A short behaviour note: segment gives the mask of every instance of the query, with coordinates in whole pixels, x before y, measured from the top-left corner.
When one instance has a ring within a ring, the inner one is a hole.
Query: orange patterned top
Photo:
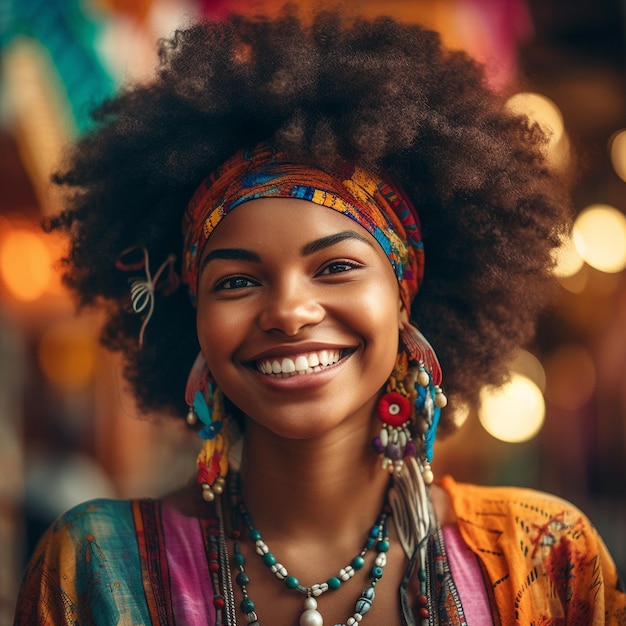
[[[480,561],[487,585],[495,625],[521,624],[536,626],[575,626],[626,626],[626,591],[613,562],[600,536],[585,515],[568,502],[554,496],[527,489],[504,487],[487,487],[457,483],[449,476],[442,478],[441,485],[451,498],[461,536]]]

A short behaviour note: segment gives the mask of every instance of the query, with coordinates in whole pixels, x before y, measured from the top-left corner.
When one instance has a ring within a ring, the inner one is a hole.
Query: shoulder
[[[82,567],[86,564],[92,567],[101,559],[106,559],[106,553],[129,549],[136,540],[136,530],[138,511],[145,509],[154,511],[159,506],[158,501],[146,500],[126,500],[94,499],[75,506],[63,514],[49,527],[40,540],[31,560],[31,567],[45,562],[50,567],[65,569],[73,562]],[[87,556],[88,552],[95,557]]]
[[[156,501],[146,500],[124,500],[94,499],[80,504],[71,508],[57,519],[50,527],[42,538],[40,545],[50,547],[58,544],[67,550],[70,545],[80,546],[96,542],[104,544],[119,543],[127,539],[135,537],[135,524],[136,510],[147,507],[154,509]]]
[[[16,624],[29,623],[34,619],[48,623],[57,623],[57,620],[89,616],[91,610],[97,608],[104,615],[111,617],[121,615],[117,605],[119,600],[135,593],[135,581],[141,581],[138,542],[138,521],[143,507],[149,514],[158,508],[158,503],[150,500],[118,500],[96,499],[77,505],[58,518],[48,529],[39,542],[30,560],[21,586]]]
[[[518,519],[522,518],[536,522],[546,521],[558,518],[570,521],[577,520],[581,523],[590,523],[582,511],[570,502],[555,495],[534,489],[514,487],[487,486],[465,483],[459,483],[447,475],[442,480],[440,485],[448,496],[457,519],[468,520],[474,520],[487,517],[500,518],[503,523],[506,518],[513,516]]]
[[[537,490],[511,487],[489,487],[455,482],[451,477],[444,477],[440,485],[449,497],[459,530],[468,547],[479,557],[494,594],[500,614],[507,618],[502,623],[512,623],[522,616],[530,621],[538,615],[549,616],[569,615],[573,623],[598,624],[619,624],[626,616],[626,595],[612,559],[596,530],[586,515],[571,503],[554,495]]]
[[[586,515],[575,505],[557,496],[537,490],[513,487],[492,487],[459,483],[445,476],[441,485],[449,496],[459,530],[465,541],[474,552],[511,562],[519,557],[530,567],[543,560],[565,559],[588,563],[599,558],[605,549],[595,528]]]
[[[91,525],[98,525],[105,522],[123,518],[129,515],[132,509],[134,503],[142,501],[130,500],[117,500],[101,498],[83,502],[71,508],[60,516],[51,527],[51,531],[55,532],[63,528],[74,528],[87,527]]]

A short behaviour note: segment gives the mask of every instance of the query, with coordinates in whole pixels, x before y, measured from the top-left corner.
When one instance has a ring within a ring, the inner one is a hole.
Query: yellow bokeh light
[[[558,280],[562,287],[571,293],[576,294],[582,293],[586,288],[589,281],[589,267],[584,263],[580,270],[575,274],[571,276],[559,276]]]
[[[97,349],[97,342],[93,334],[93,329],[87,325],[74,322],[60,322],[47,330],[42,337],[39,344],[38,355],[40,367],[48,379],[57,386],[68,389],[74,389],[83,386],[91,380],[95,369]]]
[[[546,377],[544,369],[540,361],[531,353],[525,350],[520,349],[517,352],[510,366],[510,370],[527,377],[543,392],[546,384]]]
[[[557,168],[564,169],[568,166],[571,160],[571,143],[568,134],[563,130],[560,139],[555,144],[551,144],[548,155],[549,160],[552,165]]]
[[[572,238],[569,236],[555,252],[555,267],[554,272],[557,277],[568,277],[577,274],[582,267],[584,262],[578,251]]]
[[[611,161],[614,169],[617,174],[622,180],[626,181],[626,128],[615,133],[610,140],[609,148]]]
[[[563,117],[558,107],[553,101],[539,93],[525,92],[515,94],[506,102],[506,108],[513,113],[520,115],[526,115],[531,121],[539,124],[549,136],[549,150],[551,151],[556,148],[564,134],[564,128]]]
[[[545,403],[540,389],[533,381],[521,374],[513,372],[509,382],[499,388],[485,388],[481,393],[481,406],[478,413],[479,419],[485,430],[495,438],[507,442],[521,442],[529,440],[537,434],[543,425],[545,414]]]
[[[8,289],[16,299],[27,302],[36,300],[45,292],[51,279],[51,258],[48,248],[37,235],[27,229],[15,229],[3,237],[0,253],[0,272]]]
[[[453,405],[449,405],[446,409],[446,414],[447,418],[451,420],[458,429],[466,422],[470,415],[470,407],[466,404],[457,402]]]
[[[613,273],[622,271],[626,266],[626,216],[612,206],[603,204],[596,204],[588,207],[579,214],[575,221],[573,229],[573,240],[577,250],[583,260],[593,267],[604,272]]]

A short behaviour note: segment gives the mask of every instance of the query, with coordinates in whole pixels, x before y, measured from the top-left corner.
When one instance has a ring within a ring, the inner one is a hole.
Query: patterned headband
[[[408,311],[423,277],[424,255],[418,216],[410,201],[395,184],[353,164],[347,164],[338,169],[325,169],[314,163],[277,152],[268,144],[260,144],[254,148],[239,151],[203,181],[192,197],[186,210],[182,226],[184,237],[182,280],[188,286],[192,300],[196,300],[199,264],[206,241],[222,219],[234,208],[247,201],[264,197],[304,199],[342,213],[362,226],[375,238],[389,259],[400,285],[401,297]]]

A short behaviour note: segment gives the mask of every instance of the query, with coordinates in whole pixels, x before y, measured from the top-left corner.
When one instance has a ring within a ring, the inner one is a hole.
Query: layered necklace
[[[255,526],[239,492],[238,483],[238,476],[234,474],[230,486],[231,510],[231,536],[233,543],[234,580],[239,587],[243,598],[238,609],[246,615],[249,626],[260,626],[254,603],[247,590],[250,580],[245,568],[245,558],[240,549],[240,543],[246,530],[249,538],[255,545],[255,552],[270,571],[287,589],[292,590],[304,596],[303,609],[299,619],[299,626],[323,626],[324,622],[322,615],[318,610],[317,598],[330,591],[335,591],[346,584],[355,577],[356,573],[367,566],[368,553],[373,552],[369,573],[369,584],[361,592],[354,605],[354,611],[343,624],[338,624],[334,626],[354,626],[360,623],[371,608],[375,598],[375,587],[383,575],[389,548],[389,524],[390,508],[386,502],[372,526],[362,548],[349,563],[325,581],[308,586],[302,585],[299,580],[288,572],[287,568],[278,561]],[[231,581],[229,586],[232,591],[232,578],[224,534],[224,522],[221,500],[215,503],[220,530],[215,553],[222,575],[227,571]],[[234,605],[234,598],[232,593],[216,593],[219,605],[223,602],[228,626],[234,625],[237,621],[228,615],[234,615],[234,606],[227,607],[226,603]],[[241,521],[246,528],[242,532]],[[219,581],[214,576],[214,585]]]
[[[367,566],[368,554],[373,553],[369,573],[369,583],[356,600],[353,613],[342,623],[333,626],[357,626],[367,615],[375,598],[375,587],[383,575],[389,548],[389,526],[391,509],[387,502],[373,524],[361,550],[347,565],[325,581],[308,586],[303,585],[277,559],[254,524],[239,493],[238,476],[233,475],[230,487],[231,538],[233,543],[232,562],[229,553],[226,531],[223,496],[215,497],[215,518],[204,522],[204,538],[214,595],[213,603],[216,610],[216,626],[237,626],[237,611],[245,615],[249,626],[260,626],[254,602],[247,591],[250,579],[245,567],[246,562],[239,546],[246,533],[255,546],[255,552],[270,571],[286,588],[304,596],[303,609],[299,619],[299,626],[323,626],[324,621],[316,600],[325,593],[336,590],[350,581],[358,571]],[[456,587],[451,576],[442,533],[429,500],[429,530],[416,547],[399,590],[404,624],[411,625],[430,626],[439,624],[463,626],[467,625]],[[410,579],[417,575],[419,585],[416,603],[411,602],[407,596]],[[242,599],[237,608],[233,586],[233,581],[240,587]],[[393,506],[394,516],[399,511]]]

